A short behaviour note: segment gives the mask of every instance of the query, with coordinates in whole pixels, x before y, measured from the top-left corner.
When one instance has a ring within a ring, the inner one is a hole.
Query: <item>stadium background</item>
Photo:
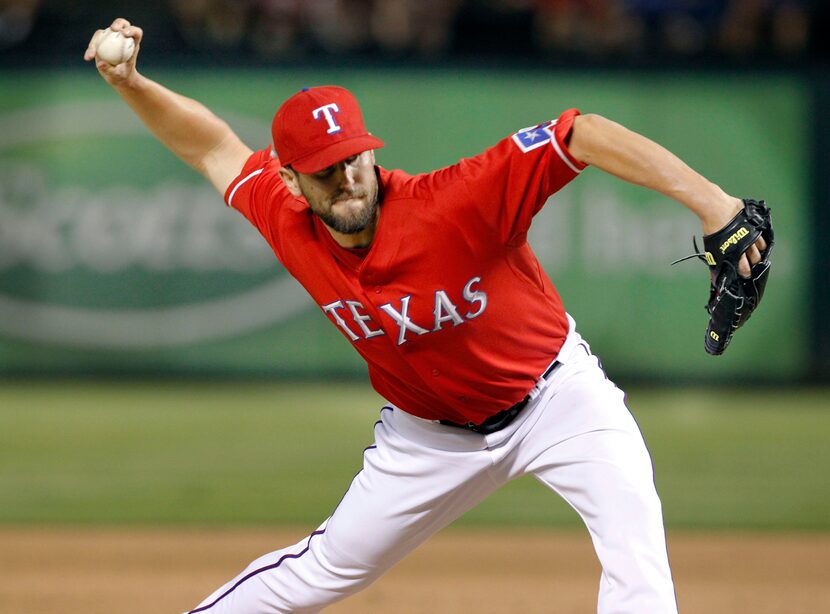
[[[69,554],[55,574],[103,560],[81,544],[99,543],[101,527],[138,536],[117,545],[135,552],[166,526],[148,567],[183,547],[169,538],[208,528],[200,542],[250,532],[312,529],[334,506],[359,465],[379,405],[357,356],[273,258],[264,242],[196,175],[159,146],[81,57],[91,32],[121,14],[146,28],[140,67],[147,75],[203,102],[224,118],[255,148],[267,146],[270,119],[279,102],[304,85],[341,83],[359,95],[370,129],[387,141],[378,162],[417,173],[451,163],[572,106],[611,117],[667,146],[732,194],[765,197],[773,206],[777,235],[774,276],[763,306],[722,358],[711,358],[702,351],[707,274],[698,262],[668,265],[691,251],[696,222],[680,206],[592,171],[553,198],[535,223],[530,241],[610,375],[624,386],[652,451],[672,545],[701,532],[796,539],[803,559],[829,552],[830,333],[829,215],[822,195],[830,193],[830,77],[823,3],[769,0],[588,1],[474,0],[289,0],[109,3],[25,0],[0,3],[0,521],[0,612],[94,611],[109,595],[102,585],[74,579],[84,595],[67,592],[66,583],[27,584],[43,560],[31,554],[61,543]],[[449,535],[470,530],[542,537],[580,534],[576,515],[529,480],[520,480],[460,520]],[[830,566],[815,561],[799,574],[801,606],[793,606],[789,584],[775,582],[789,559],[765,550],[753,595],[775,611],[830,611]],[[255,535],[236,561],[228,553],[217,582],[280,541]],[[123,570],[122,597],[147,579],[122,561],[106,566]],[[169,599],[163,608],[185,607],[213,586],[201,576],[185,602]],[[764,611],[734,597],[718,611]],[[725,573],[747,565],[747,541],[731,544],[744,558]],[[681,605],[693,599],[678,577]],[[424,610],[460,611],[415,600]]]

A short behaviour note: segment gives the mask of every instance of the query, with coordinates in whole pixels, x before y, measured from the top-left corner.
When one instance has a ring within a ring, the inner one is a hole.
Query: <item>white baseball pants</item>
[[[604,374],[598,360],[576,332],[571,319],[571,332],[557,359],[563,364],[538,386],[535,397],[509,427],[488,436],[418,418],[388,404],[375,427],[375,444],[364,450],[364,464],[332,516],[309,537],[292,546],[262,556],[191,611],[212,614],[259,614],[283,612],[315,612],[369,585],[413,549],[510,480],[529,473],[563,498],[579,513],[588,528],[602,568],[598,602],[598,614],[674,614],[677,610],[665,540],[660,502],[654,486],[651,461],[639,429],[625,405],[623,394]]]

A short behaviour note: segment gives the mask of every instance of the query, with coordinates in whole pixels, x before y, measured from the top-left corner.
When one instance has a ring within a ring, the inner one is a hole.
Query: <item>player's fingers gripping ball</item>
[[[116,66],[125,62],[131,58],[135,49],[135,43],[133,38],[126,37],[120,32],[108,28],[101,31],[99,36],[97,37],[95,54],[97,59],[106,62],[112,66]]]
[[[746,322],[758,306],[763,295],[771,263],[769,259],[774,242],[774,237],[769,208],[763,200],[759,201],[744,199],[744,208],[722,229],[703,237],[705,262],[709,265],[711,276],[710,294],[707,309],[710,316],[705,339],[705,350],[712,355],[722,354],[730,342],[735,331]],[[742,257],[760,237],[767,243],[758,262],[751,266],[750,275],[747,279],[739,274],[739,263]]]

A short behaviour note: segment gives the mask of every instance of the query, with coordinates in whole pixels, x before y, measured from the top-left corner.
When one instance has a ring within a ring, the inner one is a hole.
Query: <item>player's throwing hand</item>
[[[116,18],[108,29],[97,30],[91,39],[84,55],[84,61],[95,60],[97,69],[103,78],[111,85],[115,87],[126,83],[136,74],[135,66],[143,33],[141,28],[131,25],[129,21],[123,18]],[[125,37],[134,40],[134,49],[131,56],[125,62],[114,65],[96,56],[100,44],[109,31],[118,32]]]

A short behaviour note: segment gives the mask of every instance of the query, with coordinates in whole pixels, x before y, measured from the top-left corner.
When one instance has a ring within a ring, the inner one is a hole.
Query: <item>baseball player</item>
[[[583,518],[602,566],[597,612],[666,614],[677,612],[660,504],[654,484],[650,457],[620,390],[608,379],[525,240],[533,217],[552,194],[577,177],[588,163],[619,178],[669,195],[700,217],[706,233],[723,228],[744,206],[660,146],[604,118],[572,109],[507,137],[479,155],[437,171],[416,176],[377,166],[374,153],[384,142],[367,131],[356,99],[343,88],[330,86],[299,90],[277,110],[272,126],[273,147],[253,152],[208,109],[139,74],[135,67],[143,30],[117,18],[110,27],[135,40],[136,53],[123,65],[96,64],[100,73],[166,147],[198,171],[261,232],[281,263],[303,285],[326,316],[367,363],[371,384],[387,401],[374,428],[375,442],[363,452],[363,466],[329,519],[301,542],[262,556],[191,611],[214,614],[316,611],[365,587],[430,536],[515,477],[530,474],[566,500]],[[766,246],[760,237],[741,259],[740,272],[746,277]],[[94,36],[84,58],[91,61],[96,53]]]

